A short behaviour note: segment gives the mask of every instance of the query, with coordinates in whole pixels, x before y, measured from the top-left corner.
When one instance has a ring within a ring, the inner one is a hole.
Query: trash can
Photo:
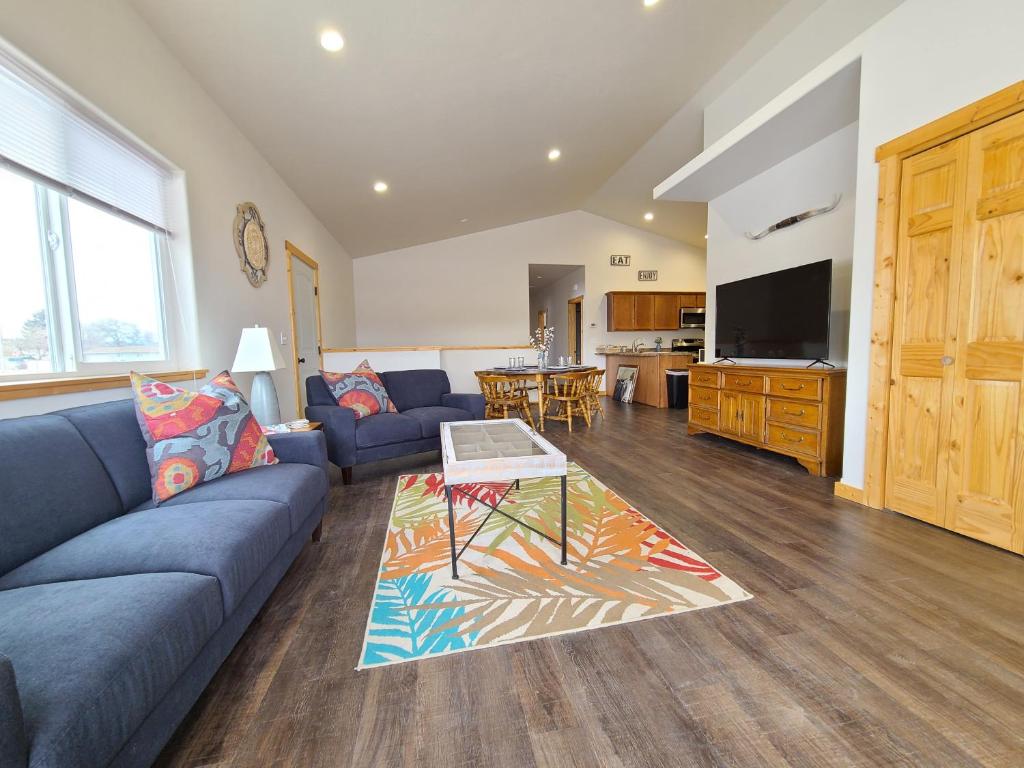
[[[688,407],[688,391],[689,371],[677,369],[666,369],[666,376],[668,396],[668,407],[673,408],[684,409]]]

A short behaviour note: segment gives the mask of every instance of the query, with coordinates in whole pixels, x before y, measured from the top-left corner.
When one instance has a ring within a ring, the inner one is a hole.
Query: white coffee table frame
[[[567,462],[564,454],[520,419],[496,419],[477,421],[445,422],[441,424],[442,457],[446,498],[448,506],[448,516],[453,579],[459,579],[456,563],[495,511],[558,545],[561,549],[561,565],[567,565],[566,510]],[[519,490],[520,479],[558,477],[561,485],[561,542],[498,508],[513,489]],[[452,436],[452,427],[479,426],[486,430],[491,425],[511,425],[520,430],[542,453],[519,456],[511,455],[472,459],[458,459]],[[491,510],[458,552],[456,551],[453,489],[458,486],[476,483],[507,482],[511,482],[504,494],[493,506],[464,490],[460,492]]]

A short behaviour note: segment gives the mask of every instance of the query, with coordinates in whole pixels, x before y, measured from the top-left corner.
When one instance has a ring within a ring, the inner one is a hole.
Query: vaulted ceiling
[[[346,249],[356,257],[582,208],[592,199],[616,198],[613,216],[683,241],[703,245],[704,224],[701,210],[685,204],[661,204],[653,222],[644,222],[643,211],[651,209],[650,186],[619,170],[783,4],[784,0],[663,0],[647,8],[642,0],[391,0],[132,0],[133,6]],[[324,28],[338,28],[346,41],[342,51],[329,54],[318,42]],[[378,179],[389,184],[384,195],[372,190]],[[556,163],[546,157],[553,146],[563,153]],[[658,169],[661,178],[676,167]]]

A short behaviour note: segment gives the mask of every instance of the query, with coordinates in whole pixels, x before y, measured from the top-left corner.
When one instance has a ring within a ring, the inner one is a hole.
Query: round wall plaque
[[[254,287],[259,287],[266,279],[266,273],[269,256],[269,250],[264,230],[264,225],[259,212],[254,203],[247,202],[237,205],[234,223],[234,242],[241,269]]]

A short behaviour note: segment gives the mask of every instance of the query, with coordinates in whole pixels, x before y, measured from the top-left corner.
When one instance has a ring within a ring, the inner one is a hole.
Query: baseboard
[[[841,498],[861,504],[864,504],[864,490],[840,482],[836,482],[834,486],[834,495]]]

